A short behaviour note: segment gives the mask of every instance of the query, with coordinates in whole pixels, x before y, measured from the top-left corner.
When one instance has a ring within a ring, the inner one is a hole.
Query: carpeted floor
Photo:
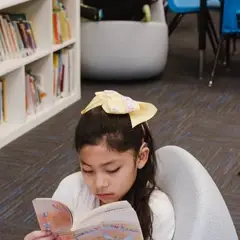
[[[82,100],[12,143],[0,150],[0,240],[22,240],[24,235],[33,229],[37,228],[36,218],[33,210],[31,200],[36,197],[50,197],[60,180],[67,175],[74,171],[77,164],[77,157],[73,149],[73,139],[74,129],[80,115],[80,111],[92,97],[95,91],[106,89],[115,89],[138,100],[150,101],[158,107],[159,111],[156,117],[150,121],[157,147],[170,144],[174,144],[182,147],[189,151],[199,159],[208,170],[220,189],[228,205],[239,235],[240,235],[240,178],[237,174],[240,170],[240,73],[239,69],[240,55],[234,56],[232,70],[219,70],[214,87],[209,89],[205,81],[200,82],[197,78],[198,60],[196,25],[195,16],[188,16],[171,37],[169,58],[165,73],[158,79],[140,82],[113,83],[82,81]],[[208,48],[206,73],[211,68],[213,56]]]

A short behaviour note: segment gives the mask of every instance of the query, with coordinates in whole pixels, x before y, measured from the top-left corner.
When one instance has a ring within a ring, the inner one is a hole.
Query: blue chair
[[[172,12],[176,13],[176,15],[173,19],[168,25],[169,29],[169,36],[171,35],[176,28],[180,23],[183,17],[187,14],[198,14],[200,11],[200,0],[168,0],[167,9],[171,10]],[[207,20],[206,18],[207,26],[206,24],[207,30],[207,34],[208,36],[213,49],[214,54],[216,54],[217,50],[217,46],[219,41],[218,35],[216,31],[209,11],[206,12]],[[204,56],[204,50],[200,46],[205,45],[205,40],[201,38],[199,39],[199,51],[200,55],[199,68],[199,78],[201,79],[203,74]],[[220,0],[207,0],[207,5],[208,9],[215,9],[220,8]],[[198,29],[202,28],[200,25]]]
[[[171,10],[176,13],[183,13],[181,14],[188,13],[195,13],[199,12],[200,6],[200,0],[168,0],[168,5]],[[207,3],[208,7],[211,8],[219,8],[220,6],[220,1],[218,0],[208,0]]]
[[[168,0],[168,8],[173,12],[177,14],[172,21],[169,26],[169,35],[173,34],[172,33],[179,24],[185,14],[199,13],[200,7],[200,0]],[[220,7],[220,1],[218,0],[207,0],[207,4],[208,8],[212,9],[216,9]],[[210,18],[211,24],[212,22]]]
[[[224,45],[226,46],[225,51],[227,64],[229,64],[230,56],[230,41],[232,38],[235,42],[236,38],[240,36],[240,0],[222,0],[223,2],[222,20],[221,23],[220,40],[217,49],[217,51],[210,78],[209,85],[210,88],[213,84],[213,79],[215,75],[217,65],[221,51]],[[226,42],[226,44],[223,43]]]

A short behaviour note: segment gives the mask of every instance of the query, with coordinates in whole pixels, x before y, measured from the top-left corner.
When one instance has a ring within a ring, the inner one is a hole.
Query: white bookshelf
[[[63,2],[67,10],[70,22],[72,35],[73,38],[61,44],[55,45],[53,43],[52,4],[52,0],[0,0],[0,12],[9,13],[25,13],[28,20],[32,21],[34,33],[36,39],[38,50],[32,55],[27,57],[9,60],[0,62],[0,78],[6,79],[6,99],[7,107],[6,122],[0,124],[0,148],[1,148],[43,122],[52,117],[81,98],[80,81],[80,0],[64,0]],[[53,53],[64,48],[72,45],[74,62],[71,70],[74,72],[73,87],[71,94],[66,97],[60,98],[55,98],[53,91]],[[29,68],[36,69],[41,75],[43,80],[44,90],[47,94],[40,110],[35,114],[27,114],[26,109],[26,101],[25,70]]]

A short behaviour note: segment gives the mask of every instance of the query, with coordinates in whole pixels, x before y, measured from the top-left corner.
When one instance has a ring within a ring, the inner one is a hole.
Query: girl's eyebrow
[[[116,162],[116,160],[112,160],[103,164],[100,165],[102,166],[106,166],[112,164]],[[81,159],[81,163],[84,165],[86,165],[90,167],[92,166],[86,163],[82,160]]]

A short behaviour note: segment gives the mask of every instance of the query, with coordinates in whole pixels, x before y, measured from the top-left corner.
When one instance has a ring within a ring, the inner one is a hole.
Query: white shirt
[[[72,212],[74,217],[85,213],[99,206],[99,200],[95,196],[91,194],[87,186],[83,181],[81,173],[77,172],[68,176],[61,181],[52,198],[61,202],[67,205]],[[174,210],[172,205],[169,199],[166,194],[159,190],[154,190],[151,196],[149,201],[149,205],[153,213],[153,240],[170,240],[173,238],[175,227],[175,223]]]

